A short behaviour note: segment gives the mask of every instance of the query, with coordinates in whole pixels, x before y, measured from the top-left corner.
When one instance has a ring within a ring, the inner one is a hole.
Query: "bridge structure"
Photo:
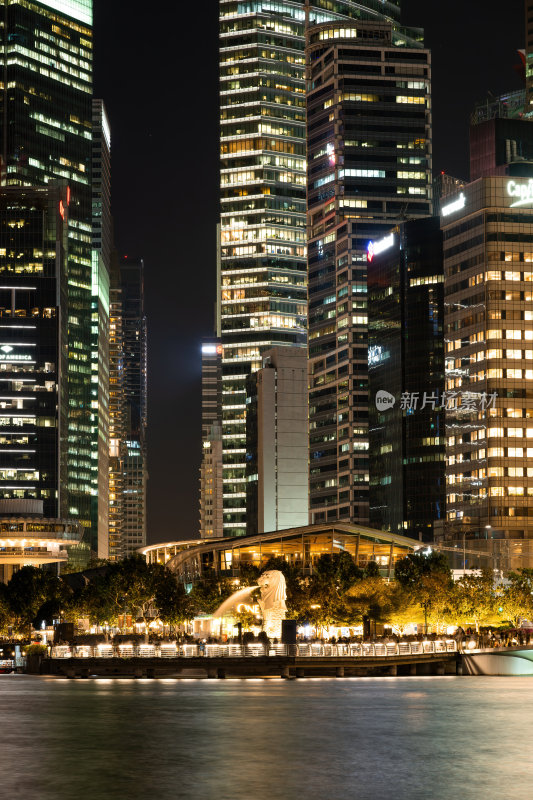
[[[514,676],[520,676],[533,675],[533,646],[520,646],[500,648],[480,649],[475,649],[465,652],[462,657],[463,673],[469,675]]]
[[[414,675],[421,674],[460,674],[461,659],[455,640],[429,640],[420,642],[378,643],[271,645],[267,652],[262,645],[241,646],[237,644],[219,645],[136,645],[63,646],[52,648],[50,657],[37,660],[28,659],[28,671],[33,673],[72,677],[104,676],[109,677],[206,677],[210,678],[241,677],[269,677],[298,678],[318,676]]]

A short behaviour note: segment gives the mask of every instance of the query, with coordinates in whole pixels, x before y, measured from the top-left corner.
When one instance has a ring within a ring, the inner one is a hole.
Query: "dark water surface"
[[[27,800],[99,800],[135,798],[202,800],[409,800],[420,798],[439,800],[531,800],[533,796],[533,678],[438,677],[277,680],[66,680],[19,676],[0,676],[0,797]]]

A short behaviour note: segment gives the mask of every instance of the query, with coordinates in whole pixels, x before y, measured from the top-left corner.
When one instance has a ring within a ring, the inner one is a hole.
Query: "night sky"
[[[131,0],[126,4],[111,0],[95,0],[95,96],[105,100],[112,130],[112,198],[116,244],[121,254],[144,257],[146,309],[148,320],[148,368],[149,372],[148,427],[148,542],[197,537],[198,526],[198,475],[200,452],[200,337],[212,334],[215,296],[215,228],[218,216],[218,4],[216,0],[158,4],[152,11],[145,1]],[[426,29],[426,45],[433,50],[433,168],[468,179],[468,120],[475,100],[521,87],[520,80],[513,67],[518,61],[517,50],[524,47],[524,0],[403,0],[403,22]]]

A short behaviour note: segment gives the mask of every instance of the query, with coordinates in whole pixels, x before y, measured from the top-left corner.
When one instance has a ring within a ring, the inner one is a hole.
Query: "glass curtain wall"
[[[224,515],[224,535],[245,535],[246,529],[246,376],[260,367],[262,353],[273,346],[306,346],[307,294],[306,231],[305,26],[341,19],[390,20],[399,32],[399,3],[370,0],[363,2],[324,0],[293,2],[220,0],[221,226],[218,308],[223,351],[222,372]]]

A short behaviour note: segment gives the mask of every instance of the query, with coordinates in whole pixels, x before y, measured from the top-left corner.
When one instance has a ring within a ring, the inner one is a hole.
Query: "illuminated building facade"
[[[374,252],[372,242],[379,240],[395,225],[406,219],[431,215],[431,157],[430,52],[424,48],[421,30],[405,30],[383,18],[346,25],[338,23],[311,27],[308,32],[307,150],[308,154],[308,211],[310,502],[311,522],[321,523],[337,520],[365,523],[369,520],[368,356],[367,272]]]
[[[66,179],[71,191],[68,233],[68,353],[66,357],[68,389],[68,419],[62,433],[68,448],[67,475],[62,487],[66,491],[68,516],[76,518],[90,533],[93,550],[98,548],[97,532],[91,521],[92,453],[95,449],[91,403],[91,247],[92,221],[91,205],[92,73],[92,0],[42,0],[38,2],[21,2],[4,3],[3,20],[5,46],[2,51],[3,87],[0,96],[1,177],[4,186],[46,186],[51,180]]]
[[[308,454],[307,357],[305,350],[298,348],[273,348],[263,353],[262,368],[247,377],[246,458],[247,525],[249,534],[286,529],[308,524]]]
[[[447,457],[445,538],[460,542],[463,538],[485,540],[501,557],[501,567],[533,566],[532,536],[533,451],[533,178],[506,177],[480,178],[467,186],[441,209],[441,219],[444,238],[446,389],[449,395],[446,417]]]
[[[27,189],[5,188],[0,191],[0,484],[0,500],[41,501],[45,518],[68,517],[69,499],[67,490],[68,472],[68,438],[67,329],[68,188],[64,180],[61,186]]]
[[[245,392],[246,376],[261,367],[261,353],[274,346],[305,347],[307,310],[306,249],[305,26],[336,19],[399,19],[398,2],[339,0],[283,0],[274,3],[269,0],[219,0],[220,22],[221,187],[221,221],[218,298],[223,351],[222,382],[224,473],[224,535],[246,534],[246,415]]]
[[[440,216],[441,203],[451,194],[454,194],[466,185],[467,181],[463,179],[454,177],[442,171],[433,178],[433,216]]]
[[[222,433],[221,420],[221,378],[222,346],[219,338],[203,339],[201,349],[202,371],[202,450],[200,474],[200,537],[205,538],[215,538],[223,536]]]
[[[120,277],[122,316],[123,384],[125,434],[125,446],[123,466],[123,482],[122,555],[126,557],[146,543],[146,494],[148,477],[146,443],[147,415],[147,332],[144,305],[144,260],[125,257],[120,261]]]
[[[104,104],[101,99],[93,99],[92,180],[92,296],[91,404],[93,429],[93,439],[98,445],[92,452],[92,505],[92,516],[98,532],[98,553],[101,558],[109,557],[109,413],[110,325],[109,316],[110,294],[110,267],[112,242],[111,193],[111,144],[110,129]]]
[[[264,570],[271,558],[282,558],[303,577],[313,574],[314,563],[324,554],[348,553],[358,567],[365,568],[370,561],[377,562],[382,577],[393,578],[395,562],[419,548],[419,541],[400,535],[356,525],[339,523],[334,525],[312,525],[231,538],[226,537],[217,541],[191,541],[162,543],[145,548],[141,551],[148,563],[165,563],[179,581],[189,585],[202,578],[204,572],[213,573],[224,577],[240,579],[241,567],[254,566]]]
[[[126,430],[126,411],[124,399],[124,361],[122,319],[122,296],[119,259],[115,250],[111,257],[109,328],[109,490],[108,556],[110,560],[116,561],[123,557],[122,535],[123,527],[123,509],[124,469]]]
[[[7,583],[16,571],[25,566],[39,567],[49,564],[63,565],[68,561],[82,568],[87,563],[88,546],[82,544],[84,530],[80,523],[70,520],[43,517],[43,501],[35,500],[0,500],[0,583]],[[85,561],[79,560],[83,552]]]
[[[369,356],[369,426],[370,526],[433,542],[434,521],[444,519],[445,491],[445,440],[443,400],[444,384],[444,287],[442,237],[438,216],[404,223],[385,238],[387,246],[374,256],[368,268]]]

